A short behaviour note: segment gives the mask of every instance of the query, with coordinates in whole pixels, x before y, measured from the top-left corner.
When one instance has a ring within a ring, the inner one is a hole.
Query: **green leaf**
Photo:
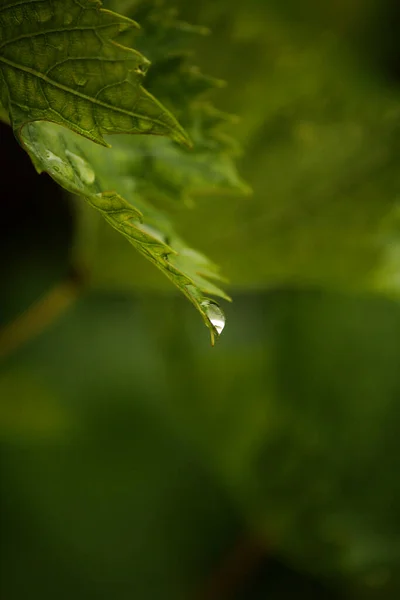
[[[178,20],[175,13],[161,3],[144,0],[134,3],[134,9],[129,15],[140,21],[142,29],[136,33],[135,46],[152,59],[152,65],[146,77],[146,86],[167,106],[176,114],[194,142],[194,148],[189,150],[172,142],[166,138],[141,137],[136,139],[120,136],[113,140],[113,147],[117,148],[123,161],[123,150],[130,158],[125,174],[131,176],[135,191],[158,205],[168,201],[174,212],[174,221],[178,218],[177,212],[196,203],[196,210],[188,211],[194,219],[204,202],[206,194],[213,194],[213,203],[217,203],[214,195],[218,193],[218,205],[223,194],[229,204],[234,200],[233,196],[248,194],[249,188],[238,175],[235,164],[238,151],[236,144],[226,133],[237,119],[215,108],[210,102],[210,95],[222,87],[223,82],[207,76],[191,64],[191,59],[186,50],[207,34],[207,30]],[[138,258],[130,253],[118,236],[99,222],[94,235],[92,226],[89,236],[86,227],[78,238],[78,252],[87,257],[88,236],[94,242],[88,267],[91,272],[91,282],[93,287],[102,289],[111,287],[126,290],[150,288],[160,290],[164,283],[151,268],[142,268],[140,280],[131,278],[132,270],[141,268]],[[207,217],[198,222],[199,238],[196,245],[203,248],[206,243],[211,229],[216,226],[226,229],[220,210],[214,224],[217,207],[207,210]],[[115,9],[126,9],[126,3],[113,1],[107,5]]]
[[[137,34],[136,46],[153,62],[147,77],[147,86],[178,118],[194,143],[194,149],[189,153],[186,148],[180,147],[164,139],[162,152],[152,153],[151,167],[152,177],[147,179],[147,185],[151,186],[150,193],[166,196],[175,201],[180,198],[190,205],[196,196],[213,193],[250,194],[250,188],[238,175],[235,164],[238,148],[235,141],[224,130],[226,126],[236,122],[237,118],[216,109],[209,101],[209,94],[226,86],[225,82],[203,74],[199,68],[192,64],[192,59],[186,50],[193,47],[198,39],[210,32],[203,27],[195,27],[177,18],[175,10],[151,0],[136,1],[131,16],[140,20],[143,35]]]
[[[219,83],[186,66],[185,54],[178,54],[176,44],[188,33],[204,31],[176,21],[168,12],[154,12],[149,3],[142,14],[149,24],[151,52],[158,62],[151,81],[154,88],[159,90],[167,105],[182,104],[181,114],[196,139],[198,150],[192,153],[175,145],[174,140],[189,145],[189,137],[169,111],[140,85],[150,62],[129,46],[136,41],[134,21],[102,8],[98,2],[70,0],[66,3],[55,0],[35,0],[27,3],[13,2],[0,6],[0,48],[1,98],[18,138],[31,157],[38,171],[46,171],[65,189],[82,196],[143,255],[162,271],[196,305],[210,331],[212,343],[222,330],[225,321],[221,309],[206,296],[214,295],[229,299],[210,279],[220,279],[217,268],[203,255],[186,246],[163,213],[149,204],[148,200],[163,198],[190,199],[190,194],[218,190],[248,191],[237,175],[231,155],[233,143],[218,130],[220,124],[231,119],[205,102],[193,102],[198,96]],[[86,140],[94,141],[104,146],[108,145],[103,136],[111,133],[126,133],[168,135],[170,140],[143,139],[120,137],[112,151],[105,151]],[[77,138],[73,132],[81,134],[87,140]],[[59,129],[61,124],[73,131]]]
[[[212,294],[229,300],[228,296],[208,279],[220,279],[217,268],[206,257],[190,248],[176,235],[170,222],[161,211],[153,207],[135,192],[135,181],[129,174],[131,162],[135,160],[122,145],[111,150],[92,143],[55,124],[43,122],[28,123],[21,131],[21,139],[39,172],[46,171],[61,185],[72,193],[82,195],[92,207],[99,211],[107,222],[127,239],[138,251],[157,267],[174,283],[195,306],[201,314],[206,325],[210,329],[212,344],[220,332],[221,323],[224,319],[222,311],[204,295]],[[135,200],[133,205],[124,198]],[[219,317],[215,318],[215,311],[219,311]],[[120,193],[112,191],[118,189]]]
[[[61,124],[98,143],[105,144],[103,134],[122,133],[150,133],[160,135],[168,135],[180,142],[188,143],[187,135],[171,114],[151,95],[140,85],[149,63],[140,53],[116,42],[115,37],[122,32],[137,26],[135,22],[102,8],[100,3],[95,0],[54,0],[12,1],[4,0],[0,5],[0,68],[2,88],[1,100],[8,109],[14,129],[19,130],[27,121],[46,120]]]

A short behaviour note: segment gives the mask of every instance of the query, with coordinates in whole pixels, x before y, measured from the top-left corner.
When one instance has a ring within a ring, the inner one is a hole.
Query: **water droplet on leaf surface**
[[[49,168],[49,172],[50,174],[54,173],[59,174],[65,177],[69,178],[73,176],[73,171],[70,165],[60,157],[55,154],[49,150],[46,150],[45,154],[46,162]]]
[[[95,173],[87,161],[67,149],[65,152],[69,159],[71,163],[78,173],[80,178],[83,183],[88,185],[92,184],[95,180]]]
[[[217,303],[209,300],[205,300],[200,303],[205,312],[207,317],[219,335],[221,334],[225,326],[226,321],[225,316],[222,310]]]
[[[145,133],[151,131],[153,127],[153,123],[148,119],[137,119],[137,126],[138,130]]]

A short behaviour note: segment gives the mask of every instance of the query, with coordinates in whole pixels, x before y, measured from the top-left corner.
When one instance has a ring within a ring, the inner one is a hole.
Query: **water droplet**
[[[68,178],[73,176],[73,171],[69,164],[61,158],[55,154],[48,150],[44,153],[49,170],[50,174],[55,173],[59,173],[64,176]]]
[[[78,173],[80,178],[84,184],[90,185],[94,182],[96,177],[95,173],[91,167],[86,160],[79,156],[73,153],[67,149],[65,152],[69,159],[71,163]]]
[[[153,127],[153,123],[150,120],[146,119],[137,119],[137,129],[142,132],[147,132],[151,131]]]
[[[226,321],[225,316],[222,310],[217,303],[209,300],[205,300],[201,302],[201,305],[204,309],[207,317],[216,330],[219,336],[221,334],[225,326]]]
[[[69,13],[65,13],[67,14],[64,14],[64,24],[67,25],[71,24],[73,20],[73,15]]]

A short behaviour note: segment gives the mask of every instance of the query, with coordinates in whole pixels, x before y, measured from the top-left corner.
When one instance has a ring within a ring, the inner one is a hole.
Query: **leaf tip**
[[[186,132],[182,127],[180,127],[172,132],[171,137],[174,141],[190,150],[193,149],[194,145],[193,142],[189,136]]]

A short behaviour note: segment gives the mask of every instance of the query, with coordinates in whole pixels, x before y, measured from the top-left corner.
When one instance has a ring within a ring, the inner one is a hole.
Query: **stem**
[[[3,359],[14,352],[19,348],[38,335],[51,324],[74,303],[80,294],[83,282],[81,274],[76,272],[71,272],[67,278],[51,289],[30,306],[30,307],[0,331],[0,359]]]

